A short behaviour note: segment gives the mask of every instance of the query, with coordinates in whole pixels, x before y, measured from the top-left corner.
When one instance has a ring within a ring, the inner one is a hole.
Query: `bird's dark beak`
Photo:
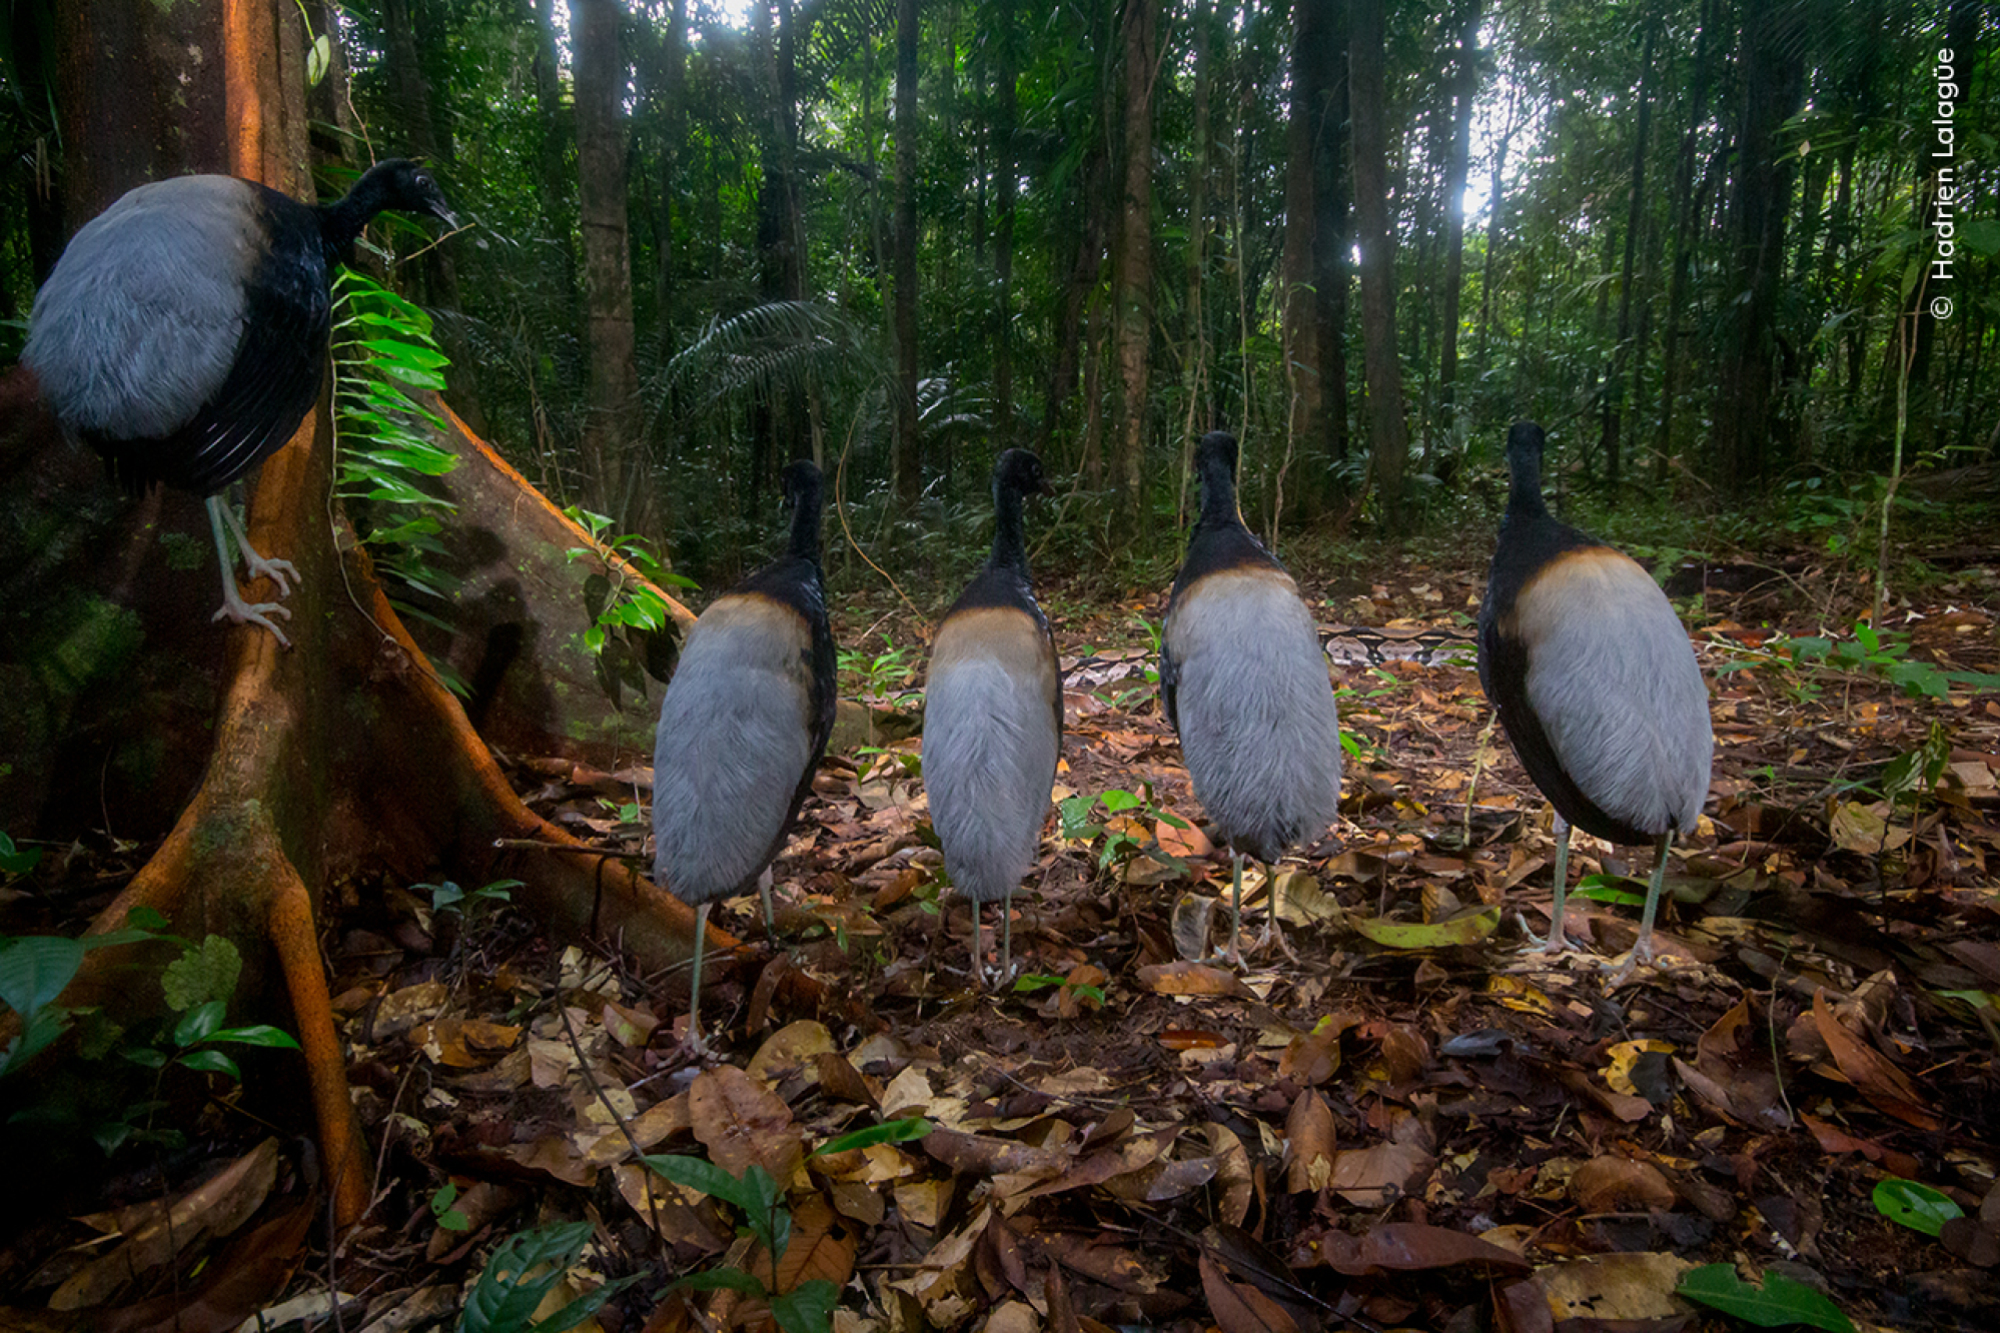
[[[441,220],[449,230],[457,230],[461,225],[457,216],[450,208],[439,202],[431,205],[429,211]]]
[[[1035,493],[1043,497],[1050,498],[1056,497],[1058,491],[1048,477],[1044,476],[1039,479]]]

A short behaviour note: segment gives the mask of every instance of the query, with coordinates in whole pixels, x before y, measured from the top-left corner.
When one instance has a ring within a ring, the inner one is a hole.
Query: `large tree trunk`
[[[1391,529],[1401,517],[1408,444],[1402,401],[1402,380],[1396,340],[1393,237],[1388,214],[1384,0],[1355,0],[1351,7],[1350,78],[1357,227],[1361,250],[1362,328],[1368,399],[1367,408],[1374,475]]]
[[[921,448],[917,393],[918,367],[916,296],[918,239],[915,187],[917,141],[916,102],[918,68],[919,9],[917,0],[898,0],[894,121],[895,146],[896,212],[893,243],[892,312],[896,373],[892,392],[894,419],[892,470],[896,496],[907,511],[915,506],[922,492]]]
[[[572,12],[580,216],[586,280],[589,387],[583,446],[585,501],[591,510],[610,516],[620,530],[658,539],[657,492],[647,449],[638,427],[636,357],[627,202],[627,130],[623,109],[626,64],[620,39],[624,13],[618,0],[575,0]]]
[[[1672,206],[1672,246],[1669,263],[1666,326],[1662,336],[1661,403],[1655,430],[1655,480],[1662,480],[1672,451],[1674,413],[1678,404],[1679,377],[1683,358],[1683,324],[1690,285],[1690,271],[1698,218],[1693,194],[1699,134],[1707,116],[1707,98],[1714,47],[1713,36],[1720,0],[1705,0],[1696,46],[1693,75],[1679,153]]]
[[[1114,252],[1114,343],[1119,385],[1112,451],[1112,476],[1120,528],[1127,539],[1142,536],[1149,509],[1143,462],[1146,436],[1151,310],[1151,176],[1156,0],[1125,0],[1123,12],[1124,107],[1118,239]]]
[[[1737,493],[1764,475],[1779,351],[1776,326],[1779,280],[1784,264],[1784,236],[1793,168],[1793,155],[1780,152],[1777,139],[1782,126],[1798,109],[1804,91],[1803,8],[1794,0],[1747,0],[1743,7],[1741,78],[1743,89],[1738,120],[1735,193],[1730,207],[1731,283],[1735,295],[1730,307],[1732,325],[1720,366],[1713,441],[1717,485],[1727,493]]]
[[[159,910],[181,936],[223,935],[237,942],[247,962],[240,996],[298,1034],[333,1215],[342,1226],[358,1220],[370,1200],[373,1157],[360,1138],[322,967],[316,911],[328,878],[360,872],[510,874],[526,881],[522,902],[553,934],[575,938],[597,929],[658,968],[687,957],[694,917],[683,905],[526,810],[383,596],[366,554],[329,524],[326,400],[262,467],[250,499],[249,530],[257,549],[292,560],[302,577],[290,598],[292,652],[259,627],[213,628],[214,566],[181,571],[166,556],[163,528],[207,536],[200,502],[177,493],[123,505],[33,403],[32,377],[17,370],[0,383],[0,609],[98,606],[117,656],[86,663],[77,634],[0,637],[0,679],[58,684],[71,693],[6,701],[39,706],[41,733],[14,730],[16,763],[52,772],[79,761],[107,780],[124,771],[137,798],[118,808],[120,837],[165,840],[92,929],[117,928],[138,905]],[[76,222],[144,179],[188,168],[231,171],[305,196],[304,62],[296,6],[281,0],[204,0],[163,11],[108,2],[64,12],[62,110],[66,126],[106,123],[106,135],[69,164]],[[133,979],[131,949],[95,949],[61,1002],[129,1016],[159,1002]],[[510,472],[498,474],[490,512],[458,516],[508,537],[525,507],[560,520]],[[37,832],[100,819],[96,800],[77,810],[35,809]],[[0,780],[6,827],[40,794]],[[133,125],[170,122],[177,134],[132,133]],[[291,1015],[267,1013],[281,980]],[[116,763],[118,754],[144,756],[144,772]],[[102,40],[119,23],[132,42]]]

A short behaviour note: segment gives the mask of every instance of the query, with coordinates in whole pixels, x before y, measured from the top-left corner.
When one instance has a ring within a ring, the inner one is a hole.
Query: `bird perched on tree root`
[[[653,808],[657,881],[696,910],[688,1046],[701,1050],[699,1019],[701,969],[708,914],[714,900],[750,889],[781,849],[785,832],[810,788],[812,775],[831,733],[835,709],[836,650],[828,622],[819,552],[823,486],[820,470],[808,460],[789,464],[781,479],[792,514],[786,555],[756,571],[708,607],[690,629],[663,701],[656,737]],[[773,920],[769,888],[759,885],[767,928]]]
[[[1545,437],[1539,425],[1523,421],[1512,426],[1506,448],[1512,485],[1479,617],[1479,676],[1524,767],[1556,809],[1557,850],[1552,924],[1543,949],[1569,948],[1563,925],[1570,826],[1618,844],[1655,844],[1656,857],[1637,942],[1614,984],[1627,978],[1638,961],[1651,959],[1651,935],[1673,833],[1693,831],[1710,784],[1712,737],[1707,691],[1685,631],[1663,592],[1646,572],[1626,555],[1553,518],[1542,499],[1540,483]]]
[[[1212,819],[1211,835],[1230,848],[1233,863],[1230,961],[1240,963],[1242,864],[1246,853],[1271,867],[1288,847],[1322,833],[1337,814],[1342,766],[1336,703],[1314,620],[1287,571],[1243,525],[1236,504],[1237,441],[1219,430],[1204,437],[1195,455],[1201,489],[1201,511],[1170,597],[1161,643],[1160,683],[1164,706],[1180,738],[1196,795]],[[1275,910],[1263,942],[1275,929]]]
[[[996,534],[986,563],[945,617],[934,640],[927,683],[922,768],[931,815],[951,881],[972,900],[972,972],[978,980],[984,967],[980,913],[984,903],[1003,903],[999,980],[1004,984],[1011,969],[1011,893],[1036,861],[1041,831],[1048,812],[1063,728],[1060,672],[1050,625],[1034,598],[1024,542],[1024,496],[1053,494],[1036,454],[1012,448],[1000,454],[992,475]]]
[[[393,158],[370,168],[340,201],[308,206],[255,182],[219,175],[191,175],[133,188],[76,233],[36,298],[22,358],[63,427],[102,454],[114,479],[134,495],[161,483],[205,497],[222,571],[224,604],[214,618],[261,625],[288,647],[290,643],[268,616],[290,614],[280,603],[245,603],[236,585],[224,525],[234,533],[250,577],[269,576],[283,598],[298,574],[289,562],[258,554],[220,492],[289,440],[318,397],[325,369],[330,323],[330,268],[346,259],[364,226],[383,210],[430,212],[452,227],[457,224],[428,168]]]

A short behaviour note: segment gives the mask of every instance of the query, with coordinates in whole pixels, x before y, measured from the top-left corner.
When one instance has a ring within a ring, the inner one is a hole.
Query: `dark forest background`
[[[2000,11],[1992,3],[1805,0],[1462,0],[1454,5],[1154,0],[1037,5],[1011,0],[776,0],[727,10],[695,0],[308,0],[311,30],[332,35],[333,67],[313,95],[324,193],[372,155],[423,154],[474,227],[400,269],[396,281],[437,316],[455,407],[548,493],[661,543],[679,568],[706,583],[727,579],[766,538],[777,471],[793,455],[841,467],[840,494],[862,544],[945,574],[1000,447],[1032,445],[1065,482],[1067,550],[1093,558],[1161,551],[1191,500],[1184,463],[1203,430],[1226,425],[1246,441],[1245,514],[1264,533],[1402,534],[1446,521],[1462,501],[1491,516],[1506,423],[1530,415],[1552,426],[1563,486],[1608,509],[1651,504],[1719,511],[1868,503],[1893,461],[1903,411],[1905,467],[1944,470],[1990,461],[2000,443],[1993,124]],[[64,136],[50,114],[57,8],[14,3],[0,91],[0,361],[18,352],[35,287],[81,219],[63,215]]]

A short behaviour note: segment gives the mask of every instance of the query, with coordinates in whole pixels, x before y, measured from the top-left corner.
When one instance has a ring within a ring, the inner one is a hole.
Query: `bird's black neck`
[[[371,220],[390,206],[392,187],[389,176],[372,169],[360,178],[345,196],[333,203],[315,206],[324,243],[330,254],[345,254]]]
[[[993,543],[987,564],[991,568],[1001,569],[1017,574],[1025,580],[1029,575],[1025,542],[1024,497],[1018,486],[996,483],[994,490],[995,510],[995,530]]]
[[[1532,445],[1510,444],[1507,454],[1510,472],[1510,491],[1506,516],[1509,521],[1526,522],[1547,517],[1548,512],[1541,490],[1541,449]]]
[[[809,561],[817,567],[820,561],[820,534],[822,519],[823,498],[821,488],[816,484],[800,487],[793,497],[794,506],[787,552],[790,557]]]
[[[1201,503],[1200,513],[1194,528],[1195,533],[1220,529],[1243,527],[1238,505],[1233,467],[1226,458],[1212,457],[1203,460],[1200,473]]]

